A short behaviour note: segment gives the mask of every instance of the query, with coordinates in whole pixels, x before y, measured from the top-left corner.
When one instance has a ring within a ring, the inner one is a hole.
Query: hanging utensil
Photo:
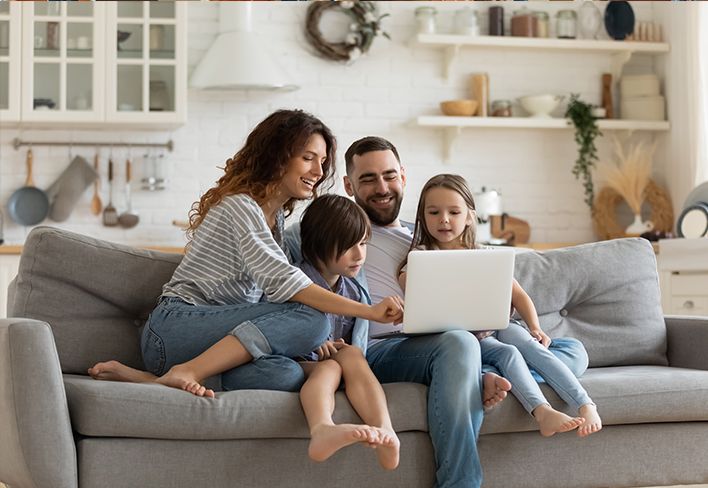
[[[118,225],[118,214],[116,209],[113,205],[112,199],[113,195],[113,162],[111,157],[109,157],[108,166],[108,176],[109,194],[109,198],[108,205],[104,208],[103,213],[103,225],[111,227]]]
[[[96,172],[99,176],[94,182],[94,192],[91,203],[91,212],[95,215],[100,215],[103,207],[101,199],[99,195],[100,178],[99,165],[99,152],[97,151],[94,158],[94,168]]]
[[[126,203],[126,211],[121,214],[118,218],[120,225],[125,228],[131,228],[137,225],[139,221],[139,216],[132,211],[131,188],[131,162],[129,158],[126,161],[126,181],[125,185]]]
[[[27,177],[25,186],[18,189],[10,196],[7,205],[9,216],[16,222],[22,225],[27,226],[35,225],[43,221],[46,217],[49,210],[49,200],[45,192],[35,186],[32,173],[33,169],[33,155],[31,147],[27,152],[26,162],[27,168]]]

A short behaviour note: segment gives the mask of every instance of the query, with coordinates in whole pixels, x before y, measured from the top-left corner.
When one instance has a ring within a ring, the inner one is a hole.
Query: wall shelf
[[[444,78],[448,78],[457,59],[461,48],[491,48],[517,50],[521,49],[530,50],[541,50],[575,52],[592,52],[607,53],[613,55],[613,74],[616,79],[621,71],[622,66],[628,61],[633,53],[662,54],[670,51],[669,43],[603,40],[540,38],[489,36],[476,36],[445,34],[417,34],[413,41],[414,46],[438,48],[445,50],[444,63]]]
[[[568,119],[562,118],[503,117],[474,117],[452,116],[430,116],[418,116],[412,123],[413,126],[443,129],[445,138],[444,155],[445,162],[449,161],[456,141],[463,128],[515,129],[573,129],[572,123]],[[608,120],[598,120],[599,130],[625,130],[666,131],[670,130],[670,123],[666,121],[651,121],[610,119]]]

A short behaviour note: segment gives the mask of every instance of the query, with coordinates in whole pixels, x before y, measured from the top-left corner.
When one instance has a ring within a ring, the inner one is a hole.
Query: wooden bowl
[[[443,114],[451,116],[471,116],[475,114],[478,106],[478,101],[469,99],[462,99],[458,100],[454,100],[444,101],[440,103],[440,108]]]

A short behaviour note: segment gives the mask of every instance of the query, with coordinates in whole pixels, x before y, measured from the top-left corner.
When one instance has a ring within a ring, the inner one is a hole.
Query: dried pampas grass
[[[607,163],[600,163],[597,168],[599,174],[606,182],[607,186],[613,189],[624,199],[635,214],[640,214],[642,205],[645,198],[645,191],[650,181],[652,170],[652,160],[656,147],[656,142],[649,145],[641,141],[629,147],[626,154],[622,145],[617,139],[613,137],[617,164]]]

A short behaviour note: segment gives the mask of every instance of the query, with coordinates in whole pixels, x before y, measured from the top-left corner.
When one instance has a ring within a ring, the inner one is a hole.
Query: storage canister
[[[556,33],[558,38],[576,39],[577,19],[576,14],[574,10],[559,10],[556,16]]]
[[[525,8],[523,8],[513,14],[511,21],[511,32],[512,36],[527,37],[534,37],[536,30],[537,20],[531,11]]]
[[[543,38],[549,37],[549,17],[548,13],[541,11],[537,11],[532,14],[536,17],[536,37]]]
[[[415,15],[419,34],[432,34],[436,33],[436,18],[437,12],[435,8],[431,7],[418,7],[415,11]]]
[[[499,6],[493,6],[489,8],[489,36],[504,36],[504,11],[503,7]]]
[[[491,105],[491,116],[498,117],[511,117],[512,115],[511,101],[502,99],[493,101]]]

